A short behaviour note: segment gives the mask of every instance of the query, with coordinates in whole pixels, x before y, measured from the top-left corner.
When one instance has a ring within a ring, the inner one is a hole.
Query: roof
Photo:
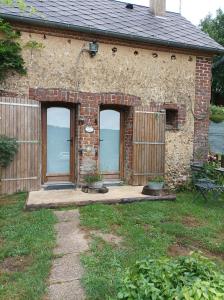
[[[188,49],[206,51],[216,53],[224,53],[224,48],[217,43],[212,39],[178,13],[170,12],[166,12],[165,17],[156,17],[150,12],[149,7],[134,5],[133,9],[126,8],[126,3],[113,0],[43,0],[27,0],[26,3],[36,8],[37,12],[33,14],[26,12],[21,12],[17,7],[0,6],[0,15],[4,18],[11,20],[21,21],[38,25],[44,25],[59,28],[67,29],[84,32],[90,32],[102,35],[155,44]]]

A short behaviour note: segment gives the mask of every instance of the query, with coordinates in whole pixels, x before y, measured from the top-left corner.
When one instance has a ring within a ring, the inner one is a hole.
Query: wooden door
[[[42,155],[43,159],[42,164],[42,183],[51,182],[74,182],[74,176],[75,178],[74,169],[74,155],[75,157],[74,148],[75,140],[74,133],[75,115],[74,108],[69,106],[61,106],[57,104],[55,105],[47,105],[43,106],[42,111]]]
[[[39,102],[27,99],[28,98],[0,97],[0,134],[8,136],[16,139],[19,146],[19,150],[12,163],[5,169],[3,169],[2,186],[3,184],[3,193],[13,193],[19,191],[26,191],[39,190],[41,181],[40,176],[40,106]]]
[[[134,115],[133,134],[133,185],[145,185],[148,181],[151,178],[164,175],[165,167],[165,126],[166,116],[165,112],[152,112],[144,111],[143,107],[139,108],[136,108]]]

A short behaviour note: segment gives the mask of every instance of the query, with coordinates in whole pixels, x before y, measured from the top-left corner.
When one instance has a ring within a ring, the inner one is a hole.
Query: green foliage
[[[220,168],[218,161],[211,161],[204,163],[201,168],[201,170],[197,170],[199,171],[194,175],[195,179],[202,179],[207,178],[217,183],[217,184],[224,185],[224,179],[222,173],[221,173],[216,170],[219,166]]]
[[[136,262],[134,268],[128,269],[122,281],[122,285],[118,294],[118,299],[137,300],[164,300],[168,299],[185,300],[201,300],[205,299],[212,300],[219,300],[224,299],[224,273],[219,271],[216,265],[212,262],[198,254],[193,254],[188,257],[180,257],[176,259],[169,259],[165,258],[157,259],[151,259],[151,258]]]
[[[0,0],[0,8],[1,6],[1,5],[8,6],[17,6],[21,11],[25,11],[25,10],[29,12],[30,13],[35,13],[36,11],[35,7],[31,6],[27,4],[27,1],[23,0]]]
[[[99,231],[117,236],[122,237],[122,242],[118,245],[112,242],[106,242],[100,238],[92,237],[90,250],[82,255],[82,262],[85,268],[83,282],[88,299],[94,300],[105,299],[117,299],[117,295],[120,289],[122,279],[124,275],[124,271],[134,265],[136,261],[140,261],[148,257],[155,259],[171,255],[185,254],[191,251],[201,251],[206,255],[210,255],[219,264],[219,268],[223,270],[224,240],[223,242],[224,194],[219,201],[209,199],[206,203],[203,198],[193,192],[177,193],[177,200],[173,202],[154,202],[148,201],[140,203],[135,203],[123,205],[93,205],[80,208],[81,222],[82,227],[88,231]],[[172,252],[173,245],[176,252]]]
[[[223,46],[224,46],[224,15],[223,10],[219,9],[215,18],[214,17],[213,19],[211,15],[209,15],[203,20],[202,20],[200,25],[201,29],[205,32],[216,41]],[[224,65],[223,63],[212,69],[214,70],[213,71],[212,90],[214,101],[216,97],[218,95],[224,96]],[[221,56],[216,56],[214,59],[214,63],[216,63],[223,57]]]
[[[18,73],[22,75],[26,75],[25,63],[22,57],[22,49],[20,45],[16,40],[19,36],[19,33],[13,30],[10,24],[0,19],[0,32],[2,32],[4,36],[4,38],[0,40],[0,82],[6,79],[7,76],[9,71],[15,71]]]
[[[219,123],[224,121],[224,107],[213,105],[212,104],[211,109],[210,120],[216,123]]]
[[[159,183],[164,182],[164,177],[162,176],[159,176],[155,177],[149,180],[151,182]]]
[[[88,174],[84,176],[84,181],[88,184],[92,184],[94,183],[102,180],[102,175],[96,172],[90,174]]]
[[[44,48],[44,45],[41,43],[36,42],[38,41],[32,41],[34,40],[27,42],[24,47],[25,48],[33,50],[36,49],[36,50],[40,50]]]
[[[9,164],[13,159],[18,150],[18,145],[15,139],[14,138],[10,138],[6,136],[2,135],[0,135],[0,167],[7,167]]]
[[[6,22],[1,19],[0,20],[0,32],[1,32],[5,35],[5,39],[10,39],[8,40],[16,39],[20,37],[20,32],[18,31],[14,31],[9,23]]]

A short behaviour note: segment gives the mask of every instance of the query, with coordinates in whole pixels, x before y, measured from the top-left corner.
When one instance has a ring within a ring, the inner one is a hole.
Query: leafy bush
[[[159,183],[164,182],[164,177],[162,176],[159,176],[155,177],[151,179],[148,180],[151,182]]]
[[[90,185],[94,183],[102,180],[102,175],[96,172],[90,174],[88,174],[84,176],[84,181],[88,184]]]
[[[194,179],[202,179],[207,178],[214,181],[218,184],[223,185],[224,183],[224,179],[222,173],[217,171],[216,169],[220,167],[220,166],[217,160],[213,160],[215,161],[209,161],[203,164],[196,174],[192,175],[194,176]],[[211,155],[210,157],[212,157]]]
[[[15,71],[21,75],[25,75],[26,74],[25,63],[22,57],[22,49],[20,45],[16,40],[20,36],[19,32],[14,31],[10,24],[0,19],[0,32],[4,33],[4,38],[0,40],[0,82],[4,80],[6,78],[9,71]]]
[[[0,167],[7,167],[9,164],[13,159],[18,150],[18,145],[15,139],[14,138],[10,138],[6,136],[2,135],[0,135]]]
[[[211,107],[210,120],[216,123],[219,123],[224,121],[224,107],[213,105]]]
[[[138,261],[132,269],[128,269],[123,279],[122,286],[118,295],[118,299],[135,300],[205,300],[219,300],[224,299],[224,273],[218,270],[218,267],[212,262],[198,254],[195,253],[188,257],[181,257],[174,259],[168,259],[164,258],[160,259],[147,259],[142,261]]]

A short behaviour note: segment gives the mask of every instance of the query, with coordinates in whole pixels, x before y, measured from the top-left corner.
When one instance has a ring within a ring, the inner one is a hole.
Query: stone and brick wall
[[[185,179],[189,171],[189,166],[193,156],[193,152],[197,153],[202,147],[205,155],[208,148],[207,138],[208,122],[208,106],[210,98],[210,73],[211,59],[194,53],[190,53],[176,49],[166,49],[154,46],[111,40],[105,41],[99,38],[99,53],[92,59],[87,52],[82,50],[88,48],[88,43],[91,39],[91,35],[85,36],[70,32],[66,34],[52,29],[22,28],[21,44],[34,40],[43,44],[44,48],[40,50],[23,49],[23,54],[28,70],[28,76],[22,77],[16,75],[11,77],[0,86],[0,91],[6,95],[6,91],[20,95],[29,95],[31,99],[47,102],[67,102],[76,104],[79,108],[79,115],[94,125],[95,135],[88,135],[84,130],[84,126],[81,125],[77,133],[79,137],[79,149],[85,148],[87,144],[93,146],[86,156],[80,156],[80,172],[85,172],[86,167],[97,164],[97,154],[95,150],[98,142],[97,137],[99,133],[98,122],[99,106],[105,104],[115,104],[128,107],[125,113],[125,127],[126,159],[125,163],[126,177],[131,168],[132,154],[131,146],[132,134],[133,107],[139,104],[140,98],[142,104],[155,111],[163,109],[177,110],[177,130],[166,130],[166,164],[165,168],[167,179],[171,182]],[[116,54],[112,51],[115,46],[117,50]],[[175,61],[171,58],[175,54]]]
[[[196,92],[194,114],[194,160],[203,160],[207,158],[209,148],[208,141],[209,117],[209,111],[211,96],[211,68],[212,62],[211,58],[201,57],[197,57],[196,64]]]
[[[132,146],[133,124],[133,117],[134,107],[141,105],[141,98],[131,95],[126,95],[119,93],[92,93],[76,92],[60,89],[50,89],[38,88],[36,89],[30,88],[29,93],[29,99],[36,100],[42,102],[64,103],[79,104],[77,108],[77,121],[78,129],[76,133],[77,153],[76,166],[77,164],[76,174],[78,179],[80,179],[87,173],[91,172],[98,167],[99,159],[99,118],[100,106],[102,105],[110,107],[112,105],[125,109],[124,118],[124,153],[124,176],[126,181],[129,181],[131,175],[132,159]],[[86,125],[91,125],[94,129],[94,133],[87,133],[85,130]]]
[[[154,112],[158,112],[164,110],[172,110],[176,112],[176,126],[173,127],[175,128],[169,128],[172,129],[176,129],[181,130],[184,126],[186,122],[187,113],[186,108],[187,105],[186,104],[176,103],[170,103],[164,102],[166,103],[155,102],[151,102],[150,104],[146,106],[148,110]],[[169,129],[168,127],[167,129]]]

